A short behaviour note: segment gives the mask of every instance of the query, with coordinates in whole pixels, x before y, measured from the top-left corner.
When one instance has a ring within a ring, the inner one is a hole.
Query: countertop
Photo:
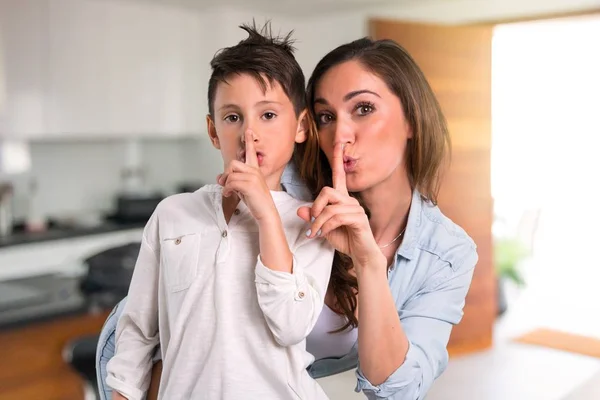
[[[51,224],[47,230],[42,232],[28,232],[16,230],[13,234],[4,237],[0,237],[0,248],[11,246],[49,241],[63,239],[114,232],[131,229],[140,228],[144,227],[146,221],[128,222],[122,222],[110,220],[106,220],[100,225],[92,227],[62,227]]]

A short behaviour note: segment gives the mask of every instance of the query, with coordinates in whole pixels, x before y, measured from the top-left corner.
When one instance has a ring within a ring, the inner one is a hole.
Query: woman
[[[308,369],[315,379],[357,367],[357,391],[362,390],[369,399],[415,400],[424,398],[432,383],[444,370],[448,362],[447,345],[452,327],[459,322],[477,258],[475,244],[463,230],[443,215],[436,205],[441,168],[449,148],[449,133],[438,103],[423,74],[407,52],[394,42],[388,40],[374,41],[365,38],[340,46],[328,54],[319,62],[308,83],[308,96],[318,128],[321,151],[321,169],[325,171],[324,178],[312,171],[300,171],[312,192],[318,194],[312,207],[299,209],[298,215],[306,221],[313,220],[308,236],[324,235],[339,252],[336,256],[324,310],[307,340],[307,348],[317,359]],[[99,379],[102,386],[102,365],[111,354],[117,316],[113,315],[105,326],[99,347]],[[303,189],[295,171],[288,171],[281,180],[286,189],[294,194]]]

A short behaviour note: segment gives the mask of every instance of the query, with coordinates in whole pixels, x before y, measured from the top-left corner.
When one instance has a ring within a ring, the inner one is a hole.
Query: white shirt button
[[[226,238],[228,234],[226,230],[222,232],[222,238]]]

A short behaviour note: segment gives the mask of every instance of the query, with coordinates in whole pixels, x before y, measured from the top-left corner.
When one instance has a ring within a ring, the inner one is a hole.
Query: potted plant
[[[498,315],[502,315],[507,310],[506,285],[508,281],[518,287],[522,287],[526,284],[520,269],[520,264],[529,254],[528,249],[519,241],[513,238],[506,237],[496,239],[494,245],[494,254],[495,270],[497,279]]]

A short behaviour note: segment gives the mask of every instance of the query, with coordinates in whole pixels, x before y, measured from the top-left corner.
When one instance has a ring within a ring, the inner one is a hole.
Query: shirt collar
[[[414,257],[414,251],[416,247],[418,239],[422,217],[422,204],[423,200],[419,191],[415,189],[413,193],[406,227],[403,240],[397,251],[397,255],[410,260]]]

